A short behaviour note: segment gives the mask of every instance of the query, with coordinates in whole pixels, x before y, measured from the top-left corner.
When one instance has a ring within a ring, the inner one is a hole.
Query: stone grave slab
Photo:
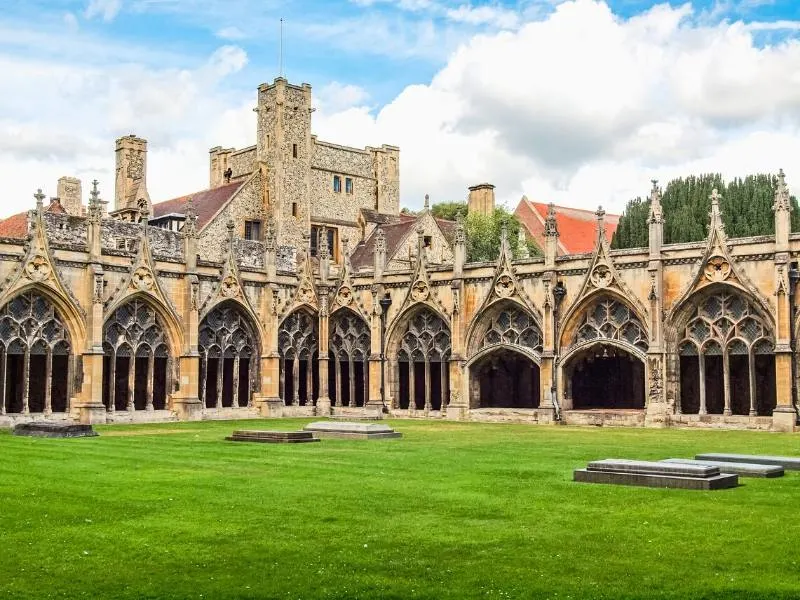
[[[320,442],[310,432],[302,431],[273,431],[251,430],[239,430],[235,432],[225,440],[232,441],[270,443],[299,443]]]
[[[696,455],[695,459],[699,460],[757,464],[768,465],[775,465],[780,466],[787,470],[800,470],[800,457],[737,454],[715,453],[706,453]]]
[[[718,467],[621,459],[606,459],[590,462],[585,469],[574,470],[574,480],[579,482],[629,485],[664,488],[710,490],[729,488],[738,485],[738,475],[721,473]]]
[[[785,474],[783,466],[748,463],[740,463],[706,460],[698,460],[678,458],[670,458],[660,462],[671,463],[693,464],[718,467],[721,473],[736,474],[743,477],[753,477],[770,478],[781,477]]]
[[[91,424],[63,423],[43,421],[32,421],[34,422],[21,423],[14,426],[12,435],[23,436],[53,438],[67,438],[90,437],[98,436],[98,434],[93,428]]]
[[[305,426],[304,431],[312,432],[315,437],[324,438],[359,439],[378,439],[399,438],[403,436],[385,424],[358,422],[331,421],[320,421],[311,423]]]

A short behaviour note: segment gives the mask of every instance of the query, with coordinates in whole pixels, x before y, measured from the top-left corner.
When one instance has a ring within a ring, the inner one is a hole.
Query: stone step
[[[311,423],[305,426],[304,431],[312,432],[315,437],[325,438],[364,439],[379,439],[396,438],[403,437],[401,433],[395,432],[392,428],[385,424],[358,422],[332,421],[321,421]]]
[[[93,437],[98,436],[98,433],[94,431],[91,424],[64,423],[41,421],[34,421],[14,425],[13,434],[19,436],[58,438]]]
[[[719,468],[713,466],[695,465],[624,459],[605,459],[591,462],[587,465],[587,471],[604,472],[647,474],[669,476],[703,478],[715,476],[720,474]]]
[[[800,457],[737,454],[717,453],[705,453],[696,455],[696,460],[717,461],[739,463],[746,463],[766,465],[775,465],[780,466],[787,470],[800,470]]]
[[[259,442],[264,443],[295,443],[318,442],[321,440],[315,438],[311,432],[301,431],[270,431],[248,430],[239,430],[235,432],[225,440],[232,441]]]
[[[718,467],[721,473],[734,474],[744,477],[753,477],[772,478],[784,476],[784,468],[776,465],[771,465],[748,463],[739,463],[719,461],[703,460],[697,460],[678,458],[670,458],[661,462],[671,463],[692,464]]]
[[[734,487],[738,486],[738,474],[720,474],[708,477],[686,477],[648,473],[597,471],[591,471],[587,469],[579,469],[574,471],[574,480],[580,482],[626,485],[694,490],[714,490]]]

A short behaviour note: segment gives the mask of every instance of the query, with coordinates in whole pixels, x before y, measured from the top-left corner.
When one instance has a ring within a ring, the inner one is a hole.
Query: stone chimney
[[[141,208],[146,208],[149,213],[151,206],[146,184],[147,164],[147,141],[132,134],[118,139],[116,143],[116,170],[115,203],[114,207],[116,211],[127,209],[137,211]]]
[[[209,186],[211,189],[219,187],[229,182],[229,179],[226,174],[232,174],[232,171],[229,171],[229,161],[230,155],[236,150],[233,148],[224,149],[217,145],[209,151],[210,157],[210,161],[209,165],[210,171]]]
[[[76,216],[82,216],[83,209],[82,206],[82,187],[81,180],[73,177],[64,176],[59,179],[57,185],[57,196],[60,200],[62,206],[69,215]]]
[[[495,207],[495,202],[494,185],[487,183],[483,183],[469,187],[468,206],[469,213],[476,213],[486,215],[491,215]]]

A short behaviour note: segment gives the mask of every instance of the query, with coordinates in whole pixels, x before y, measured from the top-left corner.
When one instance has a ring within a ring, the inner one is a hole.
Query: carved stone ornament
[[[46,280],[50,277],[52,270],[46,258],[42,254],[35,255],[25,266],[25,274],[30,279],[38,282]]]
[[[663,385],[661,369],[661,363],[660,358],[649,358],[650,374],[650,383],[649,396],[651,401],[656,402],[660,402],[663,396]]]
[[[236,279],[233,275],[229,275],[222,281],[220,290],[222,295],[226,297],[231,298],[238,296],[240,292],[240,287]]]
[[[193,311],[198,310],[199,300],[199,282],[196,280],[191,282],[190,297],[190,309]]]
[[[598,288],[607,288],[611,283],[613,278],[613,274],[608,266],[604,264],[598,264],[591,273],[591,281],[594,286]]]
[[[129,159],[127,171],[127,176],[133,179],[140,179],[143,175],[143,156],[139,153],[131,153]]]
[[[299,290],[297,296],[297,301],[304,303],[312,303],[314,299],[314,293],[311,287],[307,282]]]
[[[498,278],[494,288],[497,295],[502,298],[510,297],[514,293],[515,289],[514,283],[511,277],[507,274],[503,274]]]
[[[155,280],[150,270],[145,267],[139,267],[134,273],[131,280],[131,287],[143,291],[152,291],[155,286]]]
[[[94,288],[93,301],[95,304],[99,304],[103,302],[104,280],[102,275],[98,274],[94,276]]]
[[[347,286],[341,286],[337,293],[336,300],[338,304],[342,306],[346,306],[350,305],[353,299],[352,290]]]
[[[414,300],[420,302],[427,300],[430,294],[429,286],[423,280],[419,280],[411,287],[411,295]]]
[[[704,275],[708,281],[717,282],[726,280],[731,275],[731,266],[727,259],[722,256],[716,255],[709,258],[704,269]]]
[[[454,387],[450,387],[450,394],[449,405],[458,405],[460,401],[460,395],[459,390]]]

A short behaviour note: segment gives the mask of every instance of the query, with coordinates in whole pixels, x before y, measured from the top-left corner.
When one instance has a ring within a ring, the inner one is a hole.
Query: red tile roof
[[[11,216],[1,221],[0,222],[0,237],[8,238],[23,239],[28,235],[28,212],[23,212]],[[55,198],[51,200],[50,205],[45,208],[45,212],[57,214],[66,214],[66,211],[61,204],[59,199]]]
[[[201,229],[210,222],[217,213],[238,191],[245,182],[237,181],[232,183],[158,203],[152,205],[154,219],[171,214],[184,214],[187,202],[191,197],[198,218],[197,227]]]
[[[592,211],[559,206],[555,206],[556,218],[559,234],[559,254],[577,254],[591,252],[594,248],[596,236],[596,214]],[[520,220],[533,240],[543,249],[544,245],[544,226],[549,204],[533,202],[523,196],[514,213]],[[620,216],[606,213],[605,217],[606,231],[606,238],[610,242],[617,227]]]

